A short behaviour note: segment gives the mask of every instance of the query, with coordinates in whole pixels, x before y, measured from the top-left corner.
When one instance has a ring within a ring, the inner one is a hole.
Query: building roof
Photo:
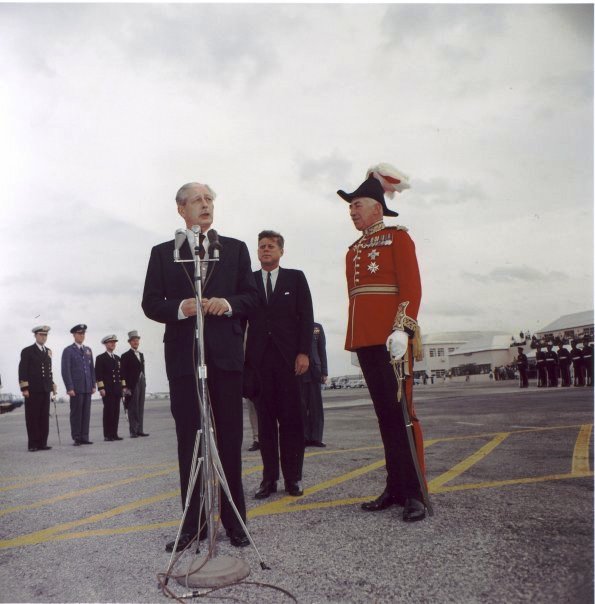
[[[453,352],[448,355],[451,357],[463,354],[469,354],[475,352],[509,349],[512,341],[512,335],[501,332],[496,334],[492,333],[483,334],[458,348]]]
[[[590,311],[585,311],[561,316],[556,320],[537,331],[536,333],[539,334],[551,333],[555,331],[568,330],[575,328],[587,326],[593,326],[594,320],[594,310],[588,310]]]
[[[435,332],[426,334],[422,333],[422,345],[447,344],[462,344],[474,339],[486,333],[483,331],[453,331],[451,332]],[[487,332],[492,334],[495,332]]]

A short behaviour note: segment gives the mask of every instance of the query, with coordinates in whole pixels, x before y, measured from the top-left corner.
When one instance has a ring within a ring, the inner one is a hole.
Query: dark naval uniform
[[[548,387],[558,387],[558,356],[549,346],[548,349],[544,354],[545,364],[547,373],[548,383]]]
[[[571,385],[570,369],[571,361],[571,356],[570,352],[561,345],[557,353],[560,372],[561,383],[562,387],[570,387]]]
[[[324,416],[321,389],[322,378],[328,376],[326,348],[326,340],[322,324],[314,322],[313,337],[309,368],[307,372],[301,377],[301,386],[305,445],[310,446],[324,446],[323,439]]]
[[[25,402],[25,417],[28,436],[28,449],[32,451],[46,448],[49,431],[49,420],[50,398],[54,388],[52,369],[52,354],[50,349],[44,346],[44,351],[36,343],[22,350],[18,371],[21,391],[28,391],[29,395]]]
[[[583,358],[583,351],[577,347],[577,344],[574,340],[571,345],[572,347],[570,353],[573,368],[574,380],[574,386],[578,386],[580,387],[584,386]]]
[[[545,353],[540,349],[538,349],[535,356],[536,360],[537,375],[538,381],[538,387],[547,387],[547,375],[545,357]]]
[[[519,372],[520,388],[528,388],[529,383],[528,382],[528,358],[523,352],[519,352],[517,359],[517,367]]]
[[[92,352],[89,347],[74,343],[64,349],[62,356],[62,376],[67,391],[75,391],[75,396],[70,396],[70,413],[71,435],[75,444],[84,444],[89,442],[89,430],[91,397],[96,382]]]
[[[593,347],[589,343],[585,342],[583,345],[583,363],[585,379],[585,386],[593,386]]]
[[[390,355],[385,347],[387,339],[394,329],[399,306],[405,304],[407,321],[403,324],[410,337],[406,371],[405,388],[407,404],[412,424],[418,461],[422,474],[425,472],[422,430],[413,405],[413,348],[411,338],[418,332],[416,320],[421,298],[421,284],[414,244],[405,227],[386,227],[382,221],[366,229],[360,239],[350,246],[346,256],[346,273],[349,297],[349,313],[345,349],[356,352],[376,411],[385,452],[387,475],[387,492],[402,503],[407,498],[423,499],[407,439],[406,428],[397,400],[397,381],[390,363]]]
[[[118,428],[120,409],[120,402],[122,395],[122,388],[126,385],[124,380],[120,377],[120,369],[121,365],[119,355],[107,352],[97,356],[95,363],[95,372],[97,383],[97,389],[105,391],[105,397],[102,397],[104,406],[103,411],[103,424],[104,438],[107,440],[119,440]]]

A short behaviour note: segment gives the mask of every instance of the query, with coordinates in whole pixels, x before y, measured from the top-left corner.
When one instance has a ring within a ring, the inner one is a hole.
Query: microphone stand
[[[260,560],[260,564],[263,569],[267,568],[232,498],[217,449],[212,423],[210,402],[207,385],[207,370],[204,351],[204,317],[202,311],[202,288],[203,284],[201,267],[206,263],[219,261],[219,253],[220,245],[217,240],[211,241],[209,250],[214,252],[212,257],[201,259],[199,253],[199,226],[192,226],[195,242],[192,259],[180,259],[178,240],[174,252],[174,262],[194,262],[194,288],[196,307],[196,384],[200,409],[201,428],[197,431],[184,510],[166,574],[168,578],[175,562],[177,547],[186,515],[190,506],[191,498],[199,476],[200,499],[198,525],[200,534],[201,521],[204,513],[207,529],[207,555],[191,565],[186,573],[176,577],[179,584],[188,587],[218,587],[232,584],[243,579],[251,572],[246,562],[227,556],[217,557],[215,543],[217,528],[215,517],[215,503],[218,492],[217,483],[223,489],[238,520]]]

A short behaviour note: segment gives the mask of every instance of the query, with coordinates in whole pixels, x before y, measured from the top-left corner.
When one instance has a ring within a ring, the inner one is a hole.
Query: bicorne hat
[[[367,178],[356,190],[351,193],[347,193],[342,190],[338,190],[337,193],[341,198],[350,203],[357,198],[370,198],[379,202],[382,206],[384,216],[398,216],[398,213],[387,208],[384,196],[384,190],[380,182],[371,173]]]

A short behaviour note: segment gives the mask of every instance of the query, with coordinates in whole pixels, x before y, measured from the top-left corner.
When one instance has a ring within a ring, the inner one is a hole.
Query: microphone
[[[222,245],[219,240],[218,232],[214,229],[210,229],[207,233],[207,237],[209,241],[209,256],[217,261],[219,258],[219,253],[223,246]]]
[[[174,259],[174,261],[180,261],[180,249],[187,237],[185,229],[180,228],[176,230],[175,235]]]

